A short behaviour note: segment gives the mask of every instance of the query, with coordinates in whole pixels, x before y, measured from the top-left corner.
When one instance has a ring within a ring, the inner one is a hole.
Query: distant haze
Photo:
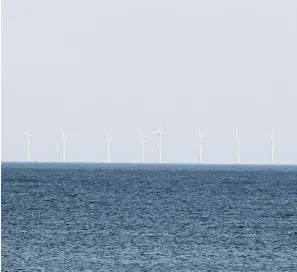
[[[32,161],[61,161],[60,143],[61,127],[67,137],[67,160],[72,161],[106,161],[106,150],[103,146],[106,128],[112,138],[111,149],[111,161],[122,162],[136,162],[140,160],[140,127],[147,142],[145,149],[145,159],[149,162],[157,162],[157,138],[151,132],[159,126],[160,117],[164,117],[164,162],[197,162],[199,153],[196,143],[199,128],[205,133],[204,148],[205,163],[236,163],[236,148],[234,144],[237,122],[241,133],[241,163],[270,163],[271,149],[268,133],[276,128],[276,163],[297,163],[297,0],[244,0],[172,1],[70,0],[66,1],[50,0],[2,0],[2,161],[26,161],[26,137],[24,133],[30,124],[32,136]]]

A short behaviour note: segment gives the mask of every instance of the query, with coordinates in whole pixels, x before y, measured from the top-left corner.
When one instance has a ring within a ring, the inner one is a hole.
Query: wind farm
[[[2,81],[1,155],[2,263],[5,271],[225,271],[297,271],[297,127],[294,122],[297,110],[297,0],[249,1],[220,0],[208,1],[29,1],[6,0],[2,7]]]
[[[152,130],[152,137],[156,137],[155,145],[151,142],[150,146],[146,146],[148,142],[147,138],[149,134],[146,135],[141,127],[139,130],[139,143],[134,145],[139,147],[134,149],[135,154],[139,154],[138,158],[133,161],[120,161],[116,159],[111,160],[111,148],[112,138],[107,130],[105,132],[105,138],[103,144],[105,150],[102,153],[103,160],[98,159],[98,163],[102,162],[105,163],[120,163],[118,162],[127,163],[159,163],[157,164],[172,163],[168,160],[164,162],[164,154],[163,143],[164,130],[163,117],[161,117],[159,121],[159,125],[156,130]],[[204,138],[205,134],[199,128],[197,137],[195,143],[197,147],[194,149],[196,154],[196,162],[193,161],[188,163],[192,164],[220,164],[220,162],[214,163],[207,151],[207,160],[204,159]],[[233,158],[233,162],[227,163],[227,164],[253,164],[245,161],[242,163],[241,140],[241,134],[238,123],[235,128],[235,137],[233,143],[236,147],[236,153],[232,155],[232,150],[230,147],[229,156]],[[267,159],[265,164],[275,165],[275,147],[276,137],[275,130],[272,131],[268,133],[270,140],[271,151],[266,156]],[[64,163],[74,161],[68,159],[67,156],[66,141],[68,137],[65,134],[63,128],[61,128],[60,145],[60,151],[61,157],[60,161]],[[32,155],[31,157],[32,134],[29,125],[25,133],[26,139],[26,162],[32,162]],[[119,146],[118,145],[113,149],[116,156]],[[245,158],[246,151],[244,147],[243,158]],[[168,149],[164,149],[167,156],[168,156]],[[133,154],[133,147],[130,151],[129,154]],[[37,158],[33,158],[34,162],[38,161]],[[150,154],[149,158],[147,158],[146,153]],[[182,138],[179,143],[183,145]],[[83,145],[78,145],[82,150]],[[180,163],[184,163],[181,158]],[[166,146],[168,146],[166,140],[165,142]],[[151,156],[154,153],[156,157]],[[209,146],[206,150],[209,151]],[[157,152],[153,152],[155,149]],[[227,162],[223,162],[224,165]]]

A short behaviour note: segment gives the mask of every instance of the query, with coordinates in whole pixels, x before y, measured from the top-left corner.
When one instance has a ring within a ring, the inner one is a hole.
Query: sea
[[[292,271],[297,272],[297,166],[209,165],[139,164],[77,164],[65,163],[61,164],[39,163],[2,163],[1,203],[2,207],[1,228],[1,259],[2,271],[237,271]]]

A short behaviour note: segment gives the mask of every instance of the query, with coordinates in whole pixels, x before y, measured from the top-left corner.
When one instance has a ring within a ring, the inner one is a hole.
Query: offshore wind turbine
[[[153,131],[153,134],[157,134],[157,138],[158,144],[157,142],[158,152],[158,162],[161,163],[162,161],[162,137],[164,134],[164,132],[162,130],[163,117],[161,117],[160,124],[159,128],[157,130]]]
[[[62,143],[62,161],[65,162],[66,160],[66,141],[67,137],[68,136],[64,135],[64,132],[62,128],[61,131],[61,138],[60,143]]]
[[[202,164],[203,162],[203,147],[204,133],[201,133],[199,129],[198,136],[196,142],[197,145],[199,141],[199,163]]]
[[[107,162],[110,163],[110,145],[112,138],[108,136],[108,132],[106,132],[106,137],[104,142],[104,146],[107,145]]]
[[[140,132],[140,138],[141,154],[141,162],[144,163],[144,147],[146,142],[148,142],[144,139],[143,134],[141,129]]]
[[[30,161],[31,159],[30,154],[31,156],[30,152],[31,154],[30,150],[31,152],[31,143],[30,139],[32,136],[32,134],[28,133],[30,132],[25,132],[25,134],[27,137],[27,161]],[[29,131],[29,125],[28,127],[28,131]]]
[[[274,164],[275,158],[275,130],[273,130],[272,133],[268,133],[269,136],[271,140],[271,163]]]

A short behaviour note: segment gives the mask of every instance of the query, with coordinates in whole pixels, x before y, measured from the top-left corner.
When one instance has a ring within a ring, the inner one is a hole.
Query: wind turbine
[[[141,152],[141,162],[144,163],[144,147],[146,142],[148,142],[144,139],[143,134],[141,129],[140,132],[140,138]]]
[[[198,136],[196,142],[197,145],[199,141],[199,150],[200,148],[199,153],[200,153],[199,156],[199,161],[201,165],[203,162],[203,147],[204,133],[201,133],[199,129]]]
[[[68,136],[64,135],[64,132],[62,128],[61,131],[61,138],[60,142],[62,143],[62,161],[65,162],[66,160],[66,141],[67,137]]]
[[[274,164],[275,154],[275,130],[273,130],[272,133],[268,133],[269,136],[271,140],[271,163]]]
[[[30,132],[25,132],[25,134],[27,137],[27,161],[30,161],[31,159],[30,154],[31,156],[30,152],[31,150],[30,139],[32,136],[32,134],[28,133]],[[29,131],[29,125],[28,127],[28,131]]]
[[[108,136],[108,132],[106,132],[106,138],[104,142],[104,146],[107,145],[107,162],[110,163],[110,145],[112,138]]]
[[[159,128],[157,130],[153,131],[153,134],[157,134],[158,140],[158,146],[159,158],[158,160],[160,164],[162,161],[162,137],[164,134],[163,130],[162,132],[162,127],[163,117],[161,117],[160,124]]]
[[[240,140],[239,129],[239,125],[237,125],[236,130],[236,135],[237,151],[237,164],[240,164]]]

